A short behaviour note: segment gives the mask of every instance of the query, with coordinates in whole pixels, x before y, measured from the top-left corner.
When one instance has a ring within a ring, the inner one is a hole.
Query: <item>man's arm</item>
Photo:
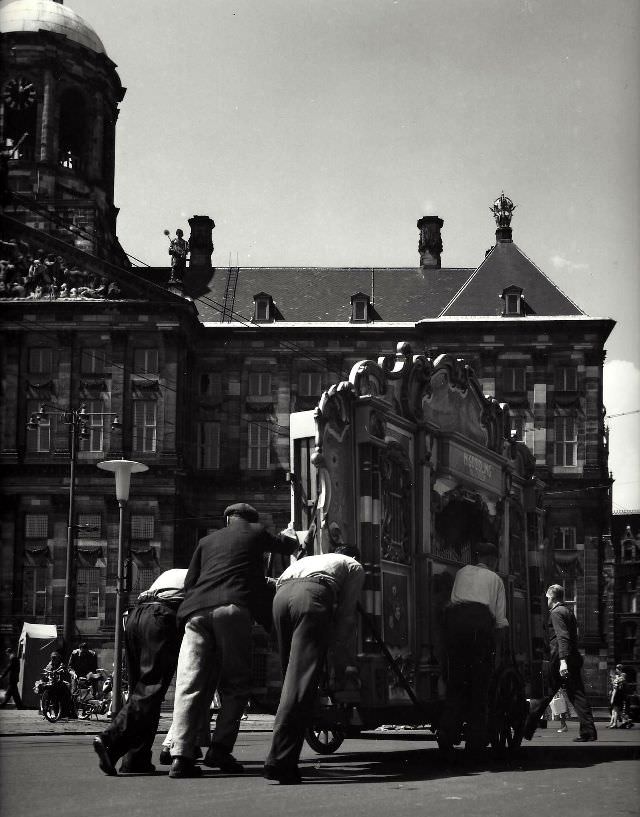
[[[355,632],[357,604],[365,581],[365,572],[361,565],[352,565],[349,569],[345,580],[341,588],[335,613],[335,621],[334,638],[336,642],[344,645],[349,644],[353,645]]]
[[[263,540],[263,552],[269,552],[280,553],[286,555],[290,555],[296,551],[299,546],[299,544],[295,530],[290,526],[276,535],[274,535],[265,530]]]

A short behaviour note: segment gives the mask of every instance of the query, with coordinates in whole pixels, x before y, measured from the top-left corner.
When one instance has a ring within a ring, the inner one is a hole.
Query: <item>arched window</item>
[[[76,89],[69,89],[62,95],[60,104],[58,149],[59,153],[59,164],[71,170],[81,172],[86,169],[86,157],[89,140],[86,103],[83,95]]]

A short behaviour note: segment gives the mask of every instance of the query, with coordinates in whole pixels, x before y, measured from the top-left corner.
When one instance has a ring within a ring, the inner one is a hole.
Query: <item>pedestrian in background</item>
[[[563,689],[560,688],[550,703],[550,707],[553,719],[558,718],[560,722],[560,727],[557,731],[561,733],[568,731],[566,720],[568,712],[568,706]]]
[[[18,687],[20,668],[20,662],[15,651],[11,648],[7,648],[6,653],[8,662],[0,678],[1,681],[8,677],[8,683],[4,697],[1,706],[4,708],[13,697],[15,705],[19,710],[24,708]]]
[[[240,727],[240,721],[248,703],[252,680],[252,625],[254,620],[264,614],[265,595],[269,590],[264,570],[264,554],[272,551],[290,555],[299,545],[292,527],[274,537],[259,522],[258,512],[247,503],[237,503],[225,508],[226,527],[212,533],[200,540],[192,558],[185,582],[185,598],[179,612],[180,619],[186,624],[178,661],[173,721],[172,763],[169,776],[173,778],[197,777],[202,773],[200,767],[195,765],[197,742],[203,714],[210,704],[217,688],[221,703],[210,745],[203,761],[205,765],[230,773],[240,773],[245,770],[232,754]]]
[[[619,728],[623,726],[625,722],[624,711],[626,699],[626,693],[627,681],[622,664],[618,664],[615,669],[611,679],[611,684],[612,688],[610,700],[611,716],[610,722],[607,728]]]
[[[562,586],[555,584],[550,586],[546,592],[549,614],[547,630],[550,653],[550,659],[548,673],[548,687],[552,693],[541,699],[532,699],[524,730],[524,738],[528,740],[532,739],[541,716],[559,689],[563,686],[569,700],[575,709],[580,723],[580,733],[573,742],[597,741],[597,735],[592,712],[587,698],[581,671],[583,660],[578,648],[578,632],[576,619],[572,611],[564,604],[564,590]]]
[[[264,778],[284,784],[296,784],[301,782],[298,764],[306,730],[310,725],[319,676],[329,645],[333,642],[336,678],[345,682],[355,671],[355,633],[357,602],[364,583],[364,570],[357,560],[359,554],[357,548],[346,545],[336,547],[335,552],[301,558],[285,570],[277,581],[277,588],[273,606],[274,624],[277,635],[284,681],[274,724],[271,747],[264,768]]]
[[[124,758],[120,770],[125,773],[152,773],[156,770],[152,763],[152,747],[157,731],[162,703],[176,668],[180,641],[177,619],[178,608],[184,597],[185,569],[170,569],[159,576],[147,591],[140,594],[136,604],[127,617],[125,632],[125,646],[129,679],[129,695],[127,701],[104,732],[94,739],[93,746],[99,758],[99,767],[107,775],[117,775],[116,764],[120,758]]]

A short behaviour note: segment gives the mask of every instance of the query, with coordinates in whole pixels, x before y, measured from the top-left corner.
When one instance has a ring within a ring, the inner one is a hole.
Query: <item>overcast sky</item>
[[[267,265],[417,266],[417,218],[433,213],[444,219],[442,266],[477,266],[495,239],[490,205],[503,189],[517,205],[512,225],[516,244],[589,315],[614,318],[618,323],[608,343],[605,402],[609,415],[640,410],[640,137],[640,3],[636,0],[340,0],[133,0],[67,0],[101,37],[126,89],[117,134],[116,197],[119,239],[127,251],[150,265],[168,264],[166,229],[188,228],[187,218],[199,213],[216,220],[214,264]],[[615,509],[640,509],[640,413],[610,418]]]

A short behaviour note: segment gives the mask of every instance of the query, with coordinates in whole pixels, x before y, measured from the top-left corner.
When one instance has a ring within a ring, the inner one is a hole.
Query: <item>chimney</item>
[[[185,275],[185,289],[189,295],[197,296],[205,292],[213,275],[212,261],[211,257],[214,249],[212,238],[212,232],[215,227],[215,223],[210,217],[195,215],[188,222],[191,229],[189,241],[190,261],[188,269]]]
[[[424,216],[417,222],[417,226],[420,231],[419,244],[420,264],[423,269],[441,269],[441,255],[443,248],[441,234],[441,229],[443,225],[443,220],[436,216]]]

